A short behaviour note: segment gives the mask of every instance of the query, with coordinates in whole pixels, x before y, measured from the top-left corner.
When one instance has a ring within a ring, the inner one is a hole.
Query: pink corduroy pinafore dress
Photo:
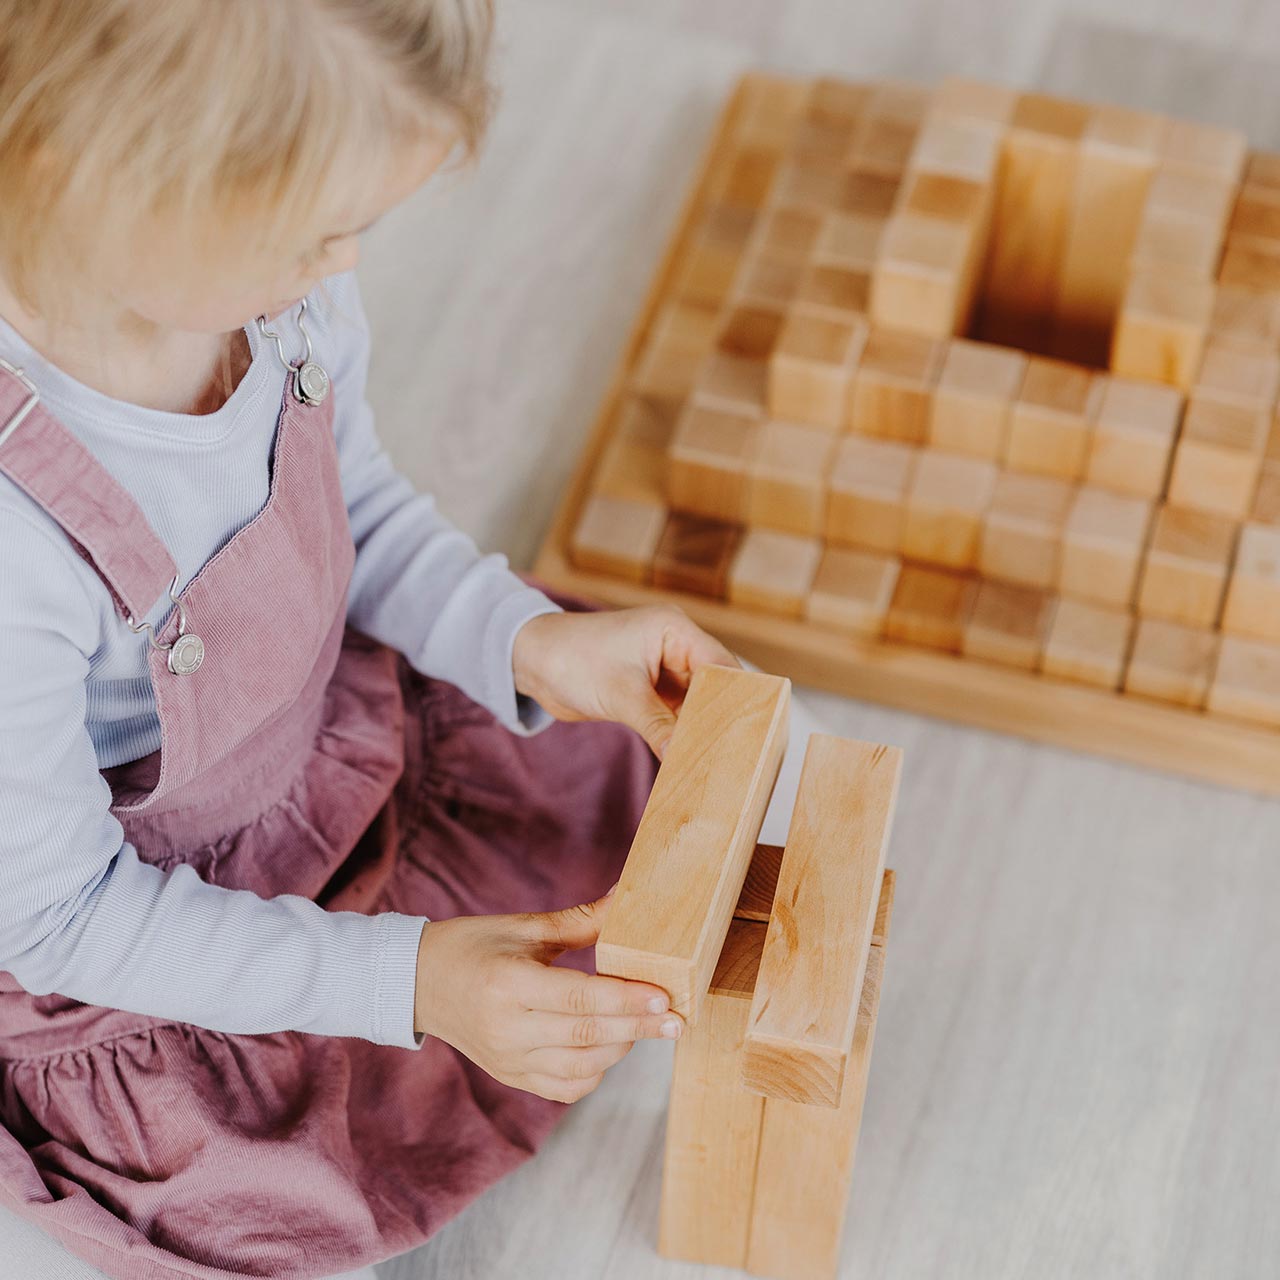
[[[147,648],[163,743],[151,756],[104,770],[116,815],[142,858],[165,868],[188,863],[206,881],[263,895],[301,894],[332,910],[395,911],[431,917],[554,909],[598,898],[619,876],[658,766],[639,734],[615,723],[556,723],[530,738],[513,734],[451,684],[419,675],[401,655],[346,624],[347,593],[354,557],[333,432],[333,395],[307,403],[298,382],[299,361],[285,377],[266,505],[190,579]],[[498,1179],[530,1157],[569,1107],[499,1082],[445,1042],[429,1036],[419,1050],[296,1032],[239,1035],[27,991],[0,972],[0,1200],[116,1280],[311,1278],[362,1267],[418,1246]],[[0,468],[46,509],[103,580],[123,620],[142,618],[175,581],[175,564],[131,496],[38,401],[0,444]],[[183,620],[205,645],[196,671],[175,675],[168,661]],[[32,401],[23,379],[0,369],[0,431]],[[565,953],[555,962],[594,973],[593,947]],[[569,610],[592,607],[578,597],[552,595]]]

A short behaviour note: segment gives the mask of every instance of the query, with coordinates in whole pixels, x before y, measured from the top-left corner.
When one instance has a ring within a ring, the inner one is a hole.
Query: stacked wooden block
[[[663,1172],[658,1248],[665,1256],[739,1268],[781,1280],[827,1280],[836,1274],[877,1014],[894,886],[885,858],[902,757],[897,749],[823,735],[809,738],[785,849],[755,843],[787,742],[790,682],[782,677],[712,666],[695,673],[596,947],[597,972],[658,984],[687,1022],[676,1047]]]
[[[1241,135],[1160,116],[949,78],[938,87],[756,79],[716,156],[626,389],[570,545],[574,565],[871,639],[921,646],[1174,704],[1280,725],[1280,431],[1280,158],[1248,152]]]

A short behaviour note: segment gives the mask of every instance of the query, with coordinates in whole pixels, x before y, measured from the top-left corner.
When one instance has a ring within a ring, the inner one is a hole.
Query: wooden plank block
[[[757,418],[764,415],[766,400],[768,362],[721,351],[717,349],[708,354],[699,367],[689,396],[692,401],[705,407]]]
[[[977,578],[968,573],[903,564],[884,627],[887,639],[959,653],[976,594]]]
[[[780,203],[770,206],[762,215],[756,227],[749,250],[766,254],[774,258],[804,261],[810,257],[827,216],[824,210]]]
[[[1073,485],[1054,477],[1002,472],[998,478],[982,531],[977,565],[983,575],[1021,585],[1048,588],[1056,583],[1065,522],[1073,499]]]
[[[1166,271],[1196,279],[1210,279],[1215,276],[1223,247],[1224,235],[1222,226],[1205,218],[1148,202],[1141,216],[1133,242],[1130,263],[1134,270]]]
[[[835,1110],[772,1097],[765,1100],[746,1266],[750,1273],[793,1280],[836,1276],[872,1050],[887,946],[871,946],[858,1005],[856,1030],[840,1106]],[[893,874],[885,870],[881,898],[884,935],[888,940]]]
[[[1126,285],[1112,338],[1110,368],[1113,374],[1167,383],[1185,389],[1190,387],[1199,364],[1212,314],[1215,290],[1212,280],[1197,280],[1164,271],[1142,270],[1132,272]]]
[[[584,505],[570,544],[573,562],[578,568],[622,576],[641,583],[648,580],[654,555],[667,520],[667,508],[656,502],[614,497],[597,493]]]
[[[1271,641],[1280,641],[1280,526],[1247,523],[1242,527],[1235,561],[1227,591],[1221,625],[1223,631],[1235,635]]]
[[[720,351],[758,361],[767,361],[775,349],[785,313],[778,307],[734,302],[727,305],[718,327],[715,344]]]
[[[1235,240],[1254,240],[1269,242],[1280,240],[1280,190],[1263,185],[1247,183],[1238,188],[1228,227],[1228,236]]]
[[[729,298],[729,302],[788,309],[796,294],[805,266],[805,259],[776,255],[763,248],[755,248],[744,257],[732,284]]]
[[[822,552],[821,539],[753,526],[746,531],[729,571],[727,594],[731,603],[786,616],[802,617]]]
[[[756,453],[761,424],[757,418],[690,400],[676,422],[668,454],[666,494],[668,503],[674,510],[737,523],[745,519],[749,469]]]
[[[1213,712],[1256,722],[1271,727],[1280,727],[1280,645],[1226,634],[1221,640],[1216,668],[1207,699],[1207,709]]]
[[[811,622],[848,634],[876,637],[882,629],[900,569],[900,561],[894,556],[836,546],[826,546],[805,605],[805,615]]]
[[[1137,606],[1139,613],[1204,628],[1216,626],[1239,526],[1225,517],[1164,505],[1158,510],[1139,590]]]
[[[765,1099],[742,1086],[738,1068],[750,1007],[749,994],[722,990],[727,985],[753,985],[760,943],[753,935],[766,927],[751,921],[733,919],[730,924],[716,977],[718,989],[708,993],[699,1025],[687,1028],[676,1043],[664,1148],[657,1249],[663,1257],[738,1268],[745,1266]]]
[[[767,394],[768,411],[774,416],[839,430],[845,422],[854,367],[867,337],[866,321],[859,318],[841,319],[793,309],[788,314],[776,348],[769,362]]]
[[[968,657],[1024,668],[1029,671],[1037,669],[1045,645],[1056,602],[1054,597],[1043,589],[984,579],[979,585],[973,610],[964,632],[962,652]]]
[[[905,521],[906,495],[920,450],[910,445],[853,436],[844,436],[838,440],[830,474],[825,536],[833,543],[896,553],[900,549]]]
[[[1076,183],[1058,284],[1055,312],[1055,347],[1089,364],[1105,364],[1130,254],[1144,206],[1165,124],[1165,116],[1100,103],[1091,113],[1083,129],[1077,154]]]
[[[838,211],[872,217],[887,218],[893,209],[901,180],[891,175],[853,170],[847,172],[844,177]]]
[[[1183,410],[1183,396],[1176,388],[1119,376],[1101,377],[1102,387],[1094,422],[1085,474],[1086,483],[1134,496],[1154,498],[1162,495]]]
[[[903,554],[917,560],[959,568],[971,567],[975,563],[982,522],[996,484],[997,468],[992,461],[925,449],[921,451],[908,487],[902,543]]]
[[[599,973],[651,982],[669,992],[671,1007],[691,1024],[695,1023],[719,956],[787,743],[790,688],[789,679],[729,667],[705,666],[694,672],[673,734],[643,812],[607,918],[595,946]]]
[[[721,599],[726,595],[729,567],[742,534],[742,525],[676,512],[669,515],[653,556],[651,578],[655,588]]]
[[[1232,237],[1227,240],[1218,274],[1218,283],[1275,292],[1280,289],[1280,243],[1255,239]]]
[[[1041,93],[1021,93],[1003,138],[993,225],[986,270],[982,336],[1001,343],[1045,350],[1050,339],[1057,302],[1059,268],[1065,249],[1077,175],[1077,154],[1091,111],[1083,104]]]
[[[788,422],[767,420],[760,424],[754,452],[748,464],[748,481],[745,512],[748,523],[799,534],[821,535],[825,522],[828,474],[838,437],[825,429]]]
[[[928,441],[938,448],[993,460],[1003,458],[1011,408],[1024,379],[1028,358],[1020,351],[962,339],[948,341],[931,405]]]
[[[1149,500],[1115,493],[1091,486],[1083,486],[1077,491],[1064,529],[1058,589],[1065,595],[1128,608],[1132,603],[1152,521],[1153,505]]]
[[[1238,183],[1243,173],[1247,151],[1247,137],[1242,131],[1218,127],[1187,119],[1171,118],[1162,142],[1161,161],[1171,169],[1182,170],[1194,175],[1204,175],[1231,184]]]
[[[910,170],[953,177],[990,187],[994,186],[1000,160],[1002,129],[992,123],[945,114],[935,111],[926,118],[918,135],[910,161]]]
[[[1242,521],[1250,511],[1260,474],[1272,418],[1268,410],[1203,398],[1196,389],[1187,402],[1182,431],[1175,450],[1167,500],[1177,506],[1215,513]]]
[[[1089,453],[1092,428],[1104,382],[1083,366],[1044,357],[1031,357],[1019,393],[1012,406],[1004,460],[1010,470],[1076,480],[1082,476]]]
[[[1196,708],[1203,707],[1215,665],[1219,634],[1213,631],[1191,627],[1157,618],[1143,617],[1138,620],[1133,647],[1124,678],[1125,692]]]
[[[1110,690],[1119,688],[1127,659],[1134,618],[1128,610],[1061,597],[1057,604],[1041,660],[1041,669],[1045,675]]]
[[[924,335],[898,330],[871,327],[854,376],[848,421],[848,429],[859,434],[898,440],[918,444],[926,439],[931,399],[941,366],[945,344]]]
[[[767,1096],[828,1108],[838,1107],[853,1048],[859,1000],[865,976],[900,776],[902,752],[897,748],[814,733],[808,740],[754,993],[742,1061],[742,1079],[746,1087]]]
[[[845,159],[846,166],[850,169],[866,172],[901,175],[906,168],[920,127],[920,118],[867,112],[854,131]]]

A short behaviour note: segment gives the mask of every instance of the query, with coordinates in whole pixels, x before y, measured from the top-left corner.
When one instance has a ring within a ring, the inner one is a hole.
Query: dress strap
[[[21,370],[0,359],[0,471],[17,484],[60,525],[76,549],[104,581],[123,619],[143,619],[172,582],[177,571],[174,561],[133,497],[73,434],[41,405],[37,388]]]

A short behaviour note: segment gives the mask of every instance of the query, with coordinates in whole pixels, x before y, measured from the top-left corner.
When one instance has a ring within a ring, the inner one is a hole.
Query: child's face
[[[449,155],[454,138],[433,134],[394,146],[380,185],[347,192],[344,204],[317,221],[323,230],[271,257],[235,253],[234,244],[214,270],[206,261],[195,260],[189,247],[162,233],[148,237],[147,252],[132,276],[127,295],[120,299],[129,310],[161,327],[192,332],[223,333],[250,323],[258,314],[277,315],[310,291],[321,278],[353,268],[358,260],[358,234],[427,181]]]

